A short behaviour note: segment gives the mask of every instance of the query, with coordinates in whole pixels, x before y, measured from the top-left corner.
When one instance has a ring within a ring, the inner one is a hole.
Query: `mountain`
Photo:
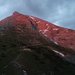
[[[65,28],[60,27],[48,22],[32,16],[24,15],[18,12],[14,12],[12,15],[0,21],[0,75],[61,75],[75,75],[75,58],[74,60],[75,54],[75,40],[74,38],[75,34],[75,30],[73,30]],[[73,60],[70,59],[73,58]]]
[[[45,36],[49,38],[53,41],[62,46],[69,49],[75,50],[75,37],[74,39],[75,35],[75,30],[65,28],[57,26],[51,23],[40,19],[32,16],[30,16],[28,17],[32,19],[33,22],[34,20],[37,25],[38,30],[39,28],[39,32],[40,32],[45,35]],[[72,36],[71,37],[71,35],[72,35]]]

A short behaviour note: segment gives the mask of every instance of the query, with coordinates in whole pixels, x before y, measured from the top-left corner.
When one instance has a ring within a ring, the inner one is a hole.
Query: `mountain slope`
[[[45,24],[48,23],[48,22],[42,20],[34,17],[21,14],[17,12],[14,12],[13,15],[10,16],[1,21],[0,22],[0,75],[4,75],[2,74],[9,75],[27,75],[25,74],[32,75],[63,75],[75,75],[75,63],[68,61],[71,59],[66,60],[65,58],[71,56],[71,55],[75,55],[75,53],[74,49],[70,49],[70,47],[69,46],[63,47],[59,44],[56,44],[55,40],[53,40],[54,35],[56,34],[52,33],[53,37],[49,37],[49,35],[48,33],[44,35],[43,35],[45,31],[44,31],[41,32],[42,27],[45,30]],[[50,27],[62,28],[61,29],[59,33],[60,33],[62,29],[66,30],[65,29],[54,25],[50,23],[49,23]],[[37,22],[36,20],[41,20],[40,21],[43,23],[41,25],[38,23]],[[72,30],[73,32],[75,31],[73,30]],[[66,36],[63,34],[62,34],[62,35]],[[67,42],[66,40],[65,44]],[[68,38],[71,39],[73,38]],[[43,24],[44,26],[42,26]],[[49,30],[48,32],[50,32]],[[68,35],[70,35],[69,33]],[[62,40],[61,42],[63,42]]]
[[[24,25],[25,24],[29,24],[27,25],[25,26],[27,27],[35,29],[33,30],[38,30],[39,32],[43,34],[47,37],[49,38],[56,43],[66,48],[70,49],[75,50],[75,37],[74,39],[75,35],[75,30],[65,28],[57,26],[53,24],[38,18],[31,16],[21,14],[17,12],[14,12],[12,16],[11,14],[10,18],[9,16],[8,19],[6,19],[2,20],[0,23],[0,24],[4,24],[7,20],[10,20],[8,21],[13,23],[12,24],[16,25],[17,24]],[[7,22],[6,24],[8,24]]]
[[[57,26],[51,23],[40,19],[32,16],[30,16],[28,17],[32,19],[33,22],[34,20],[37,25],[38,30],[39,28],[39,32],[40,32],[45,35],[45,36],[49,38],[58,44],[66,48],[70,49],[75,50],[75,37],[74,39],[75,35],[75,30],[70,29]],[[72,35],[72,36],[71,37],[71,35]]]

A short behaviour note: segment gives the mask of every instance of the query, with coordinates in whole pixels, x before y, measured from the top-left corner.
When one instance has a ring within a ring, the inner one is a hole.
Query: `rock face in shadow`
[[[18,56],[5,67],[4,68],[1,72],[2,74],[9,75],[7,74],[12,75],[75,75],[75,65],[68,62],[59,56],[56,55],[50,48],[41,46],[32,46],[34,47],[31,46],[27,48],[23,48],[25,49],[21,51],[19,55],[18,53]]]
[[[75,55],[74,47],[73,44],[71,49],[70,46],[68,42],[70,42],[72,41],[62,40],[60,41],[61,43],[58,43],[57,40],[54,39],[55,37],[60,38],[58,37],[60,36],[64,36],[65,39],[68,38],[68,40],[69,40],[73,39],[73,42],[72,42],[74,45],[74,36],[75,32],[74,30],[72,30],[56,26],[52,24],[37,18],[30,16],[21,14],[17,12],[14,12],[13,15],[10,16],[1,21],[0,22],[0,75],[75,75],[75,63],[73,63],[68,59],[67,61],[66,57],[70,57],[71,55]],[[60,31],[58,31],[58,36],[56,36],[57,30],[58,27]],[[71,33],[73,33],[73,36],[69,37],[66,37],[66,35],[70,36]],[[66,32],[66,30],[71,31],[73,31],[67,34]],[[62,43],[66,43],[67,45],[60,44]],[[51,26],[51,30],[49,29]],[[64,37],[60,37],[61,39]],[[45,30],[48,29],[50,30]],[[64,34],[63,32],[64,30]],[[47,23],[49,24],[46,24]],[[44,28],[45,27],[47,28]]]

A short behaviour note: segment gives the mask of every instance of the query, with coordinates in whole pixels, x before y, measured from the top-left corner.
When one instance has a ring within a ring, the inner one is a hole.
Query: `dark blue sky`
[[[75,0],[0,0],[0,20],[10,15],[15,11],[17,11],[24,14],[35,16],[45,20],[53,23],[60,26],[70,28],[75,30]]]

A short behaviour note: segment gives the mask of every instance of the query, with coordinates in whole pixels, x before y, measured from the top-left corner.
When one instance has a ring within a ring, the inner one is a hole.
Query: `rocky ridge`
[[[32,75],[65,75],[75,75],[75,66],[74,62],[68,60],[71,60],[69,59],[66,60],[66,57],[71,57],[69,56],[75,55],[74,42],[75,42],[74,38],[75,34],[75,31],[73,30],[60,27],[53,24],[40,19],[35,17],[21,14],[17,12],[14,12],[12,15],[0,21],[0,65],[0,75],[4,75],[2,74],[9,75],[7,74],[14,75],[27,75],[25,74]],[[58,42],[59,40],[60,37],[60,42]],[[72,35],[73,33],[73,36],[69,36]]]

